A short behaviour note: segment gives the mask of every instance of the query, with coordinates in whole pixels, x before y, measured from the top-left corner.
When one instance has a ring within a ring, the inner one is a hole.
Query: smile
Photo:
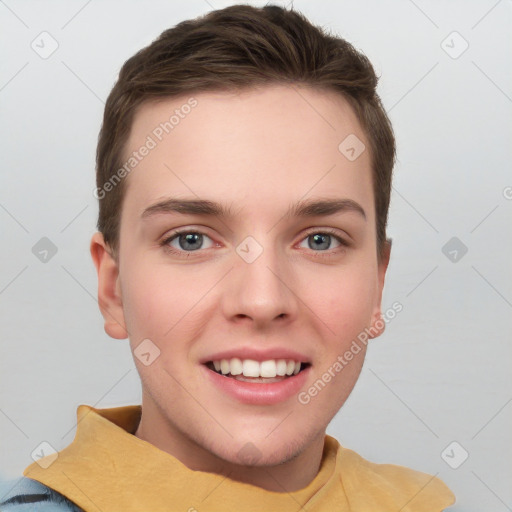
[[[208,362],[207,366],[218,373],[230,377],[245,377],[253,379],[257,378],[260,380],[272,379],[278,377],[285,377],[296,375],[307,366],[309,366],[309,363],[303,363],[290,359],[271,359],[260,362],[252,359],[231,358]]]
[[[298,393],[303,386],[307,378],[311,364],[290,359],[282,359],[259,361],[248,359],[233,358],[206,362],[202,366],[207,372],[207,376],[219,390],[240,402],[257,405],[269,405],[278,403],[286,400]]]

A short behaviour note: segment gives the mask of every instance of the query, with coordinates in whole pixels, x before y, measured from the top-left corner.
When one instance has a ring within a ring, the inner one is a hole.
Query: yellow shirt
[[[59,492],[88,512],[167,512],[171,511],[192,512],[274,512],[298,511],[311,512],[438,512],[455,502],[454,496],[444,483],[435,477],[397,465],[371,463],[353,451],[342,447],[334,437],[326,435],[322,460],[318,474],[305,488],[289,493],[272,492],[249,484],[238,482],[217,474],[189,469],[176,458],[134,435],[141,416],[141,405],[103,409],[96,409],[87,405],[80,405],[77,410],[77,431],[73,442],[58,453],[57,457],[45,470],[45,458],[31,464],[22,472],[25,476],[38,481]]]

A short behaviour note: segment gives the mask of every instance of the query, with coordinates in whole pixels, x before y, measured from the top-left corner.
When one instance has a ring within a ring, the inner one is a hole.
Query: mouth
[[[208,382],[225,397],[232,399],[240,404],[266,406],[288,403],[295,397],[311,378],[312,364],[294,359],[283,359],[285,358],[261,360],[232,357],[223,359],[205,361],[201,364]]]
[[[240,382],[259,383],[269,383],[280,382],[291,378],[306,370],[311,364],[307,362],[303,362],[290,359],[274,359],[262,361],[258,361],[251,359],[245,359],[233,358],[214,361],[209,361],[203,364],[211,371],[226,378],[236,380]]]

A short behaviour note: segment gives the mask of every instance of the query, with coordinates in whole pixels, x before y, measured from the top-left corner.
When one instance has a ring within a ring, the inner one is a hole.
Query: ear
[[[118,264],[114,258],[110,249],[105,242],[102,233],[96,232],[92,237],[90,246],[90,250],[93,261],[97,271],[98,279],[98,301],[100,309],[104,319],[104,328],[106,333],[111,337],[117,339],[124,339],[128,337],[123,310],[121,289],[119,283],[119,271]]]
[[[381,335],[385,329],[385,323],[382,319],[382,313],[381,308],[382,296],[386,273],[389,263],[392,243],[391,239],[386,239],[383,246],[378,263],[378,286],[376,292],[376,299],[373,313],[372,314],[372,319],[371,326],[369,330],[369,338],[373,339]]]

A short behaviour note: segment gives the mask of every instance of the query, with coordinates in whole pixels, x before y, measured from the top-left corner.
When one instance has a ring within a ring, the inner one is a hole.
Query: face
[[[107,333],[116,338],[129,337],[134,355],[143,386],[143,415],[154,442],[171,450],[177,439],[191,453],[210,454],[231,464],[248,455],[254,465],[276,465],[292,459],[323,439],[326,427],[353,389],[364,359],[365,345],[340,372],[332,369],[362,331],[371,327],[380,317],[380,304],[387,259],[378,262],[370,153],[365,149],[356,160],[347,158],[338,147],[352,133],[369,148],[368,141],[347,101],[334,93],[302,87],[270,86],[236,93],[194,93],[194,107],[187,97],[144,104],[136,113],[126,151],[126,159],[151,139],[156,143],[129,173],[122,211],[118,266],[105,252],[100,256],[101,236],[96,235],[96,259],[100,280],[100,298]],[[261,370],[266,376],[295,366],[288,361],[302,362],[298,375],[263,379],[222,375],[222,371]],[[179,120],[167,134],[161,126],[177,108]],[[323,383],[313,395],[307,391],[320,379]],[[214,370],[224,358],[233,364],[222,363],[221,375]],[[316,208],[297,208],[320,201]]]

